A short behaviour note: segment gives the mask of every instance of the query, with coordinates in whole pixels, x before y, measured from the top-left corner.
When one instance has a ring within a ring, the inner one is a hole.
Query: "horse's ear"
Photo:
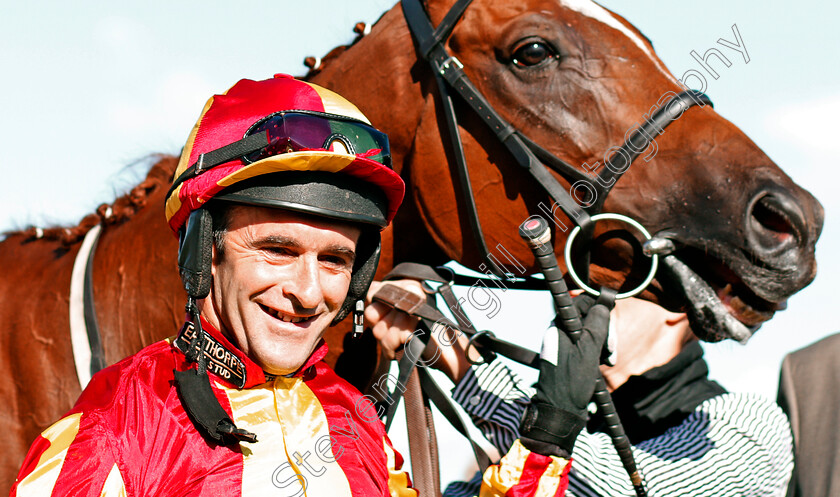
[[[205,298],[209,294],[212,278],[212,251],[213,247],[212,224],[212,217],[206,209],[201,208],[192,212],[185,228],[181,230],[180,237],[179,258],[179,270],[183,285],[188,294],[197,299]]]

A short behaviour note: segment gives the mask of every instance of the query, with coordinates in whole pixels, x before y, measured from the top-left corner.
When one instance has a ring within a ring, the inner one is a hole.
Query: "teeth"
[[[308,319],[308,317],[300,317],[290,316],[285,314],[281,314],[280,311],[266,307],[267,306],[262,306],[265,311],[270,315],[275,318],[284,322],[298,323],[304,321]]]
[[[757,326],[773,317],[775,311],[761,311],[752,307],[746,303],[738,296],[732,293],[732,285],[728,284],[723,288],[718,291],[718,296],[723,304],[730,312],[734,316],[740,321],[748,326]]]
[[[304,320],[306,318],[300,317],[295,317],[283,315],[284,316],[278,316],[279,319],[285,322],[288,322],[297,323]]]

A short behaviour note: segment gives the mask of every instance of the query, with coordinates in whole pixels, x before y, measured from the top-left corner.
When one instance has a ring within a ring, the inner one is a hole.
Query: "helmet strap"
[[[213,251],[212,216],[206,208],[199,208],[192,212],[185,227],[180,234],[179,259],[178,263],[180,276],[186,292],[191,298],[198,299],[204,298],[209,294],[212,280],[212,257]]]
[[[189,344],[189,348],[185,355],[188,362],[197,362],[197,369],[190,368],[185,371],[174,370],[174,381],[181,403],[197,430],[203,435],[223,445],[233,445],[243,442],[256,443],[257,439],[255,434],[236,427],[235,423],[221,406],[218,399],[212,389],[206,369],[206,358],[204,353],[205,333],[202,329],[199,310],[194,296],[190,295],[186,307],[187,312],[195,331],[195,335]]]
[[[205,339],[204,338],[204,332],[202,328],[199,311],[195,297],[189,295],[186,307],[186,311],[194,328],[195,332],[194,336],[185,355],[188,361],[197,363],[197,370],[199,375],[206,374],[206,358],[203,352]]]
[[[353,338],[360,338],[364,331],[364,316],[365,306],[363,300],[356,300],[355,305],[353,312]]]

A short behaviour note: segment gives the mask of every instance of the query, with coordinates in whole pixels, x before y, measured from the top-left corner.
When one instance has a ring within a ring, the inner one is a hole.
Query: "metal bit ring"
[[[576,226],[568,236],[564,251],[564,256],[567,263],[568,273],[576,284],[582,289],[591,295],[598,297],[601,292],[584,283],[574,270],[571,257],[571,248],[575,238],[581,230],[581,226]],[[639,223],[630,217],[620,214],[614,213],[602,213],[590,217],[593,222],[606,219],[618,220],[629,224],[642,233],[646,240],[650,240],[652,237],[648,231]],[[651,268],[649,273],[643,282],[636,288],[627,292],[617,294],[616,299],[623,299],[635,296],[640,293],[650,284],[654,277],[658,268],[658,254],[653,254],[651,258],[652,262]]]

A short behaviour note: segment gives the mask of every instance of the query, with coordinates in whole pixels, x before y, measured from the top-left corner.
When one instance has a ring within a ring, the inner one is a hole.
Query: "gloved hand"
[[[584,315],[582,334],[577,342],[573,343],[567,334],[555,326],[549,328],[543,340],[540,363],[540,372],[536,390],[520,424],[520,439],[522,444],[532,452],[569,458],[578,435],[587,422],[587,407],[594,392],[596,380],[600,374],[599,366],[608,330],[610,311],[614,305],[614,292],[606,291],[594,304],[591,298],[578,297],[574,303]]]

